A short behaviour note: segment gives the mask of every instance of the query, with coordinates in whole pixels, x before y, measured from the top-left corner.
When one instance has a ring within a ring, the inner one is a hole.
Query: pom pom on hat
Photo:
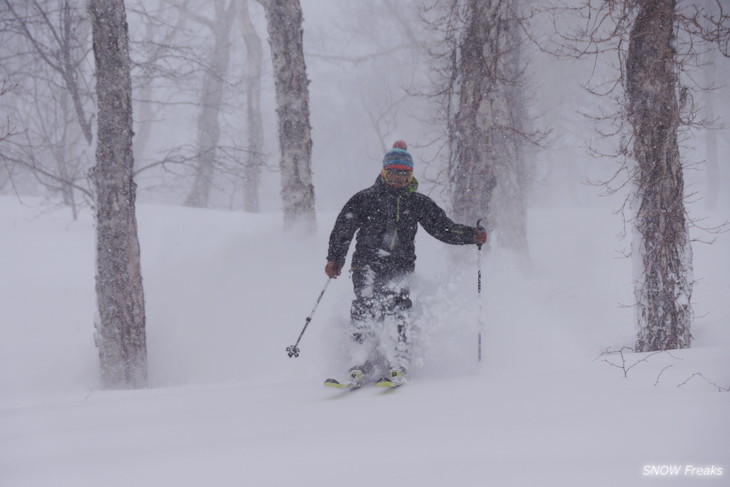
[[[383,169],[394,169],[412,171],[414,166],[412,156],[407,150],[407,146],[406,142],[402,140],[398,140],[393,144],[393,148],[386,153],[383,160]]]

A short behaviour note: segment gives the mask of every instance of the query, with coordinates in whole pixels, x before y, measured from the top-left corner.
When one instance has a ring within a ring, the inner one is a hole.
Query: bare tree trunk
[[[503,52],[506,76],[505,87],[505,97],[507,104],[508,126],[502,128],[506,144],[514,150],[509,152],[514,158],[498,158],[498,183],[495,189],[495,207],[497,211],[495,217],[502,247],[512,250],[522,260],[521,264],[525,265],[528,257],[527,226],[527,189],[531,176],[528,169],[529,165],[526,159],[527,113],[524,94],[523,73],[524,66],[521,31],[515,18],[507,18],[502,21],[506,23],[507,50]],[[517,0],[508,0],[507,14],[513,17]]]
[[[260,212],[260,194],[261,172],[264,163],[263,156],[264,145],[263,132],[263,119],[261,107],[261,94],[263,58],[262,42],[253,25],[250,18],[248,1],[244,0],[241,9],[241,29],[246,49],[247,70],[246,81],[248,156],[244,167],[243,192],[244,211],[254,213]]]
[[[450,140],[452,155],[449,171],[452,188],[453,211],[459,220],[473,223],[479,218],[486,218],[487,230],[498,230],[500,246],[515,250],[522,254],[527,254],[525,200],[523,189],[524,181],[521,165],[518,134],[521,126],[515,126],[522,114],[516,111],[519,101],[518,68],[514,66],[518,53],[512,52],[516,26],[510,0],[469,0],[466,4],[466,22],[464,34],[459,49],[458,65],[454,65],[459,77],[459,91],[458,110],[451,126]]]
[[[23,138],[25,142],[16,146],[23,155],[13,164],[18,164],[32,172],[41,184],[51,190],[51,194],[62,196],[64,204],[69,204],[75,220],[78,213],[75,192],[76,182],[85,176],[88,168],[83,167],[85,158],[79,153],[76,137],[68,125],[76,124],[87,145],[93,144],[92,117],[88,111],[94,100],[85,88],[89,75],[85,69],[88,52],[88,20],[79,3],[68,0],[24,1],[0,0],[0,15],[3,25],[3,47],[14,54],[6,58],[3,67],[13,73],[13,78],[28,80],[18,92],[19,99],[24,100],[17,105],[18,116],[25,118]],[[6,36],[14,31],[18,36]]]
[[[228,71],[230,60],[230,33],[238,0],[231,0],[226,9],[222,2],[215,2],[216,18],[214,22],[207,22],[214,36],[214,44],[211,56],[211,62],[204,77],[202,92],[201,111],[198,122],[198,164],[193,185],[185,201],[185,206],[198,207],[204,208],[208,206],[214,178],[218,146],[220,138],[220,123],[219,118],[222,105],[224,86],[224,79]]]
[[[636,208],[634,246],[635,295],[637,302],[637,351],[649,351],[684,348],[690,347],[691,333],[692,255],[685,212],[683,173],[676,133],[680,122],[680,110],[678,99],[679,82],[675,48],[675,16],[676,0],[645,0],[641,4],[630,34],[626,66],[628,109],[629,120],[633,127],[633,155],[636,161]]]
[[[141,85],[138,86],[138,92],[136,96],[139,100],[136,107],[137,119],[135,126],[134,153],[135,164],[138,166],[144,157],[145,150],[150,139],[153,125],[153,118],[154,116],[151,103],[153,91],[152,87],[153,77],[150,73],[149,58],[153,57],[150,52],[150,47],[154,40],[154,33],[155,23],[147,21],[145,25],[145,48],[148,59],[141,67],[143,73]],[[158,4],[158,11],[162,6],[162,0]]]
[[[87,116],[82,97],[79,73],[81,68],[79,60],[73,57],[74,44],[79,41],[73,36],[78,35],[77,28],[79,21],[78,17],[74,14],[73,2],[66,0],[61,0],[58,25],[52,22],[51,18],[41,5],[34,1],[24,14],[9,0],[3,0],[8,11],[17,23],[21,33],[27,38],[31,45],[42,61],[48,65],[60,75],[66,88],[71,96],[78,122],[86,141],[91,144],[93,139],[91,118]],[[35,31],[47,29],[52,37],[52,47],[47,47]]]
[[[98,309],[97,327],[97,342],[100,352],[102,377],[106,386],[111,388],[144,387],[147,382],[147,362],[144,296],[141,271],[140,252],[135,211],[136,186],[133,180],[134,169],[130,64],[125,6],[123,0],[90,0],[89,5],[93,29],[93,46],[96,65],[96,87],[98,102],[97,162],[92,175],[96,191],[97,267],[96,276],[96,289]]]
[[[62,116],[63,123],[60,126],[61,133],[58,139],[51,147],[51,151],[56,162],[61,183],[61,188],[64,204],[71,208],[73,219],[77,221],[78,215],[78,210],[75,199],[75,191],[73,185],[69,183],[74,179],[70,173],[70,169],[66,159],[68,152],[68,124],[64,122],[68,119],[68,92],[60,92],[59,106]]]
[[[463,39],[458,47],[460,56],[457,64],[452,67],[460,78],[458,108],[449,137],[452,155],[449,169],[452,191],[452,200],[454,215],[459,221],[474,222],[479,218],[486,218],[485,224],[490,231],[494,227],[493,217],[490,213],[493,192],[496,185],[496,178],[493,165],[489,159],[492,119],[490,95],[494,97],[496,73],[490,63],[494,60],[485,55],[485,51],[492,52],[491,44],[498,41],[490,30],[490,26],[495,29],[499,27],[497,23],[490,23],[491,17],[487,8],[488,4],[475,0],[469,0],[465,30]]]
[[[72,147],[76,138],[71,132],[73,115],[69,106],[70,96],[67,90],[50,84],[39,76],[34,78],[32,95],[35,100],[47,100],[45,103],[34,103],[35,118],[27,124],[33,123],[37,128],[32,132],[29,128],[25,134],[28,138],[26,143],[27,157],[32,162],[30,167],[40,164],[49,158],[43,153],[38,154],[35,150],[47,146],[48,153],[55,164],[55,171],[49,170],[52,175],[51,182],[46,182],[41,176],[38,170],[31,169],[35,174],[36,178],[45,186],[60,193],[63,199],[63,203],[71,208],[73,220],[78,218],[78,209],[76,204],[74,183],[79,173],[83,171],[69,161]],[[44,89],[50,89],[53,94],[47,99],[43,98]],[[39,145],[35,140],[41,141]]]
[[[315,208],[315,197],[311,165],[312,145],[310,121],[308,83],[303,48],[302,12],[299,0],[258,0],[265,8],[275,78],[280,152],[281,188],[285,225],[290,226],[295,224],[311,232],[316,226]]]
[[[718,148],[716,129],[711,127],[704,130],[705,138],[705,147],[706,155],[705,159],[707,188],[706,186],[706,204],[708,209],[715,209],[717,206],[719,179]],[[703,91],[705,104],[705,112],[708,123],[713,124],[716,117],[715,112],[714,105],[717,98],[713,89],[717,84],[717,57],[716,50],[712,49],[707,52],[706,66],[704,70],[706,85],[711,88]]]
[[[133,79],[135,83],[133,90],[136,103],[134,107],[135,123],[134,151],[136,170],[142,169],[145,155],[156,121],[156,113],[155,104],[165,103],[154,99],[160,82],[173,78],[175,83],[179,83],[187,75],[182,75],[174,68],[170,68],[170,72],[165,72],[166,64],[172,57],[178,57],[179,51],[183,49],[178,40],[182,30],[190,16],[186,14],[191,0],[175,0],[174,6],[180,14],[174,23],[168,23],[166,18],[170,13],[169,8],[174,5],[169,0],[158,0],[156,8],[149,12],[147,3],[138,5],[140,9],[136,12],[144,26],[144,36],[138,48],[145,56],[136,66],[138,71]],[[132,39],[132,52],[134,52],[134,39]]]

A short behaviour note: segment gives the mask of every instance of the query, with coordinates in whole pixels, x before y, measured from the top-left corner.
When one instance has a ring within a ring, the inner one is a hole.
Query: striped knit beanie
[[[393,144],[393,148],[386,153],[383,160],[383,169],[392,169],[412,171],[414,166],[412,156],[407,150],[407,145],[405,141],[399,140]]]

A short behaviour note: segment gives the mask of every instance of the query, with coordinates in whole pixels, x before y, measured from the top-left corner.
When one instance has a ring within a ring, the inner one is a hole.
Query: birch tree
[[[208,27],[214,40],[210,55],[210,62],[205,71],[202,89],[201,110],[198,121],[197,137],[198,151],[198,162],[192,187],[185,201],[185,206],[200,207],[207,207],[212,189],[221,130],[219,118],[223,101],[225,78],[229,68],[230,60],[231,43],[230,34],[239,0],[230,0],[227,4],[221,1],[214,2],[216,20],[212,21],[200,15],[188,13],[194,20]]]
[[[684,178],[677,137],[680,120],[679,91],[680,87],[675,47],[676,17],[676,0],[646,0],[638,5],[638,12],[631,28],[626,64],[627,117],[633,129],[633,156],[636,162],[635,190],[636,206],[634,247],[638,335],[636,349],[642,351],[688,348],[691,342],[692,253],[684,202]]]
[[[15,130],[12,125],[9,117],[5,120],[0,120],[0,142],[1,142],[16,134]],[[0,97],[4,96],[10,89],[7,85],[7,83],[3,81],[0,85]]]
[[[244,211],[255,213],[260,210],[260,193],[261,173],[264,162],[263,154],[264,146],[263,119],[261,105],[261,94],[263,63],[263,49],[261,40],[251,20],[248,0],[243,0],[241,7],[240,24],[246,51],[246,69],[245,78],[246,100],[246,114],[248,153],[243,172],[243,185]]]
[[[126,10],[130,15],[137,14],[136,22],[130,20],[131,25],[142,24],[141,40],[135,43],[130,39],[130,54],[137,69],[136,76],[133,70],[133,84],[135,123],[134,156],[137,169],[142,167],[146,150],[151,139],[157,115],[155,107],[165,103],[158,100],[163,93],[169,93],[172,87],[179,87],[188,75],[189,68],[183,69],[184,63],[179,60],[185,56],[185,48],[180,45],[180,39],[184,37],[184,29],[189,16],[178,12],[188,10],[190,0],[179,0],[176,18],[173,14],[174,10],[168,6],[169,0],[158,0],[154,10],[149,10],[149,2],[134,5],[136,12],[129,5]],[[171,84],[166,90],[160,87],[165,81]],[[135,62],[135,51],[139,59]]]
[[[284,221],[287,226],[296,225],[312,231],[316,226],[315,209],[315,197],[311,168],[312,145],[309,106],[309,90],[303,48],[303,15],[299,0],[258,0],[265,10],[275,81],[278,122],[278,134],[280,151],[281,195],[283,203]]]
[[[484,219],[487,229],[496,235],[500,247],[513,250],[522,258],[527,258],[525,177],[522,145],[525,125],[523,107],[518,25],[515,0],[452,0],[446,4],[445,23],[440,28],[450,49],[445,57],[451,65],[445,70],[446,83],[443,95],[447,120],[450,155],[448,173],[454,214],[459,220],[476,223],[477,219]]]
[[[133,177],[134,163],[132,140],[133,132],[130,62],[128,47],[128,35],[124,0],[90,0],[89,4],[93,33],[93,48],[96,67],[96,88],[98,108],[96,163],[92,173],[96,194],[96,288],[98,315],[95,325],[100,356],[102,377],[106,386],[111,388],[144,387],[147,381],[147,359],[144,297],[135,207],[136,187]]]
[[[9,138],[14,135],[14,130],[11,124],[10,117],[4,120],[0,120],[0,146]],[[7,164],[0,164],[0,194],[1,194],[7,183],[11,180],[12,176],[11,170]],[[0,85],[0,98],[6,94],[8,90],[7,84],[3,81]]]
[[[77,217],[77,192],[90,196],[90,191],[85,186],[88,159],[86,153],[93,143],[92,119],[93,97],[89,87],[91,73],[88,65],[89,37],[88,20],[83,9],[70,0],[34,0],[30,1],[4,0],[0,3],[0,16],[4,69],[18,86],[11,100],[4,104],[24,128],[23,133],[3,155],[8,163],[18,166],[31,173],[52,195],[60,194],[64,203],[72,209],[73,217]]]
[[[85,53],[84,45],[79,45],[79,25],[84,20],[79,18],[74,2],[70,0],[60,0],[57,8],[52,8],[49,3],[36,0],[22,2],[2,0],[8,14],[6,18],[18,33],[28,41],[37,61],[46,64],[60,75],[61,81],[70,95],[78,123],[87,142],[91,144],[93,138],[91,117],[84,99],[84,77],[82,72]]]
[[[685,348],[691,345],[693,270],[684,183],[684,172],[678,140],[681,128],[694,124],[691,88],[682,82],[690,60],[697,57],[696,46],[703,42],[727,55],[730,19],[718,1],[713,5],[720,7],[717,15],[707,9],[714,3],[691,3],[674,0],[626,0],[619,2],[585,3],[578,7],[555,11],[559,14],[580,13],[582,22],[570,33],[560,32],[562,52],[574,57],[618,54],[621,70],[615,81],[601,84],[609,87],[598,94],[614,96],[619,105],[616,115],[596,119],[608,122],[612,133],[623,136],[617,152],[627,177],[625,182],[632,190],[627,200],[634,228],[632,248],[637,337],[635,349],[641,352]]]

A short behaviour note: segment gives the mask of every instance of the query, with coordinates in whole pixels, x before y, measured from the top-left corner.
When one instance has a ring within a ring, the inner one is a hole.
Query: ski
[[[403,382],[395,382],[388,377],[384,377],[384,378],[379,379],[375,382],[375,386],[378,387],[385,388],[389,388],[393,389],[401,386],[405,383]]]
[[[347,381],[340,381],[333,378],[329,378],[324,381],[323,385],[326,387],[334,388],[342,390],[355,390],[361,388],[364,384],[359,382]]]
[[[375,383],[375,387],[392,388],[396,388],[406,383],[403,373],[400,369],[391,369],[388,375],[379,379]]]
[[[360,371],[356,370],[351,372],[348,379],[344,380],[340,380],[333,378],[329,378],[324,381],[323,386],[343,390],[353,390],[358,389],[371,382],[365,379]],[[385,388],[396,388],[401,386],[406,383],[403,372],[399,369],[392,369],[387,375],[378,379],[373,383],[376,387]]]
[[[365,384],[364,376],[362,372],[358,369],[353,369],[348,373],[349,380],[344,381],[340,381],[336,379],[330,378],[325,380],[324,383],[325,386],[339,389],[348,389],[352,390],[357,389],[361,387]]]

